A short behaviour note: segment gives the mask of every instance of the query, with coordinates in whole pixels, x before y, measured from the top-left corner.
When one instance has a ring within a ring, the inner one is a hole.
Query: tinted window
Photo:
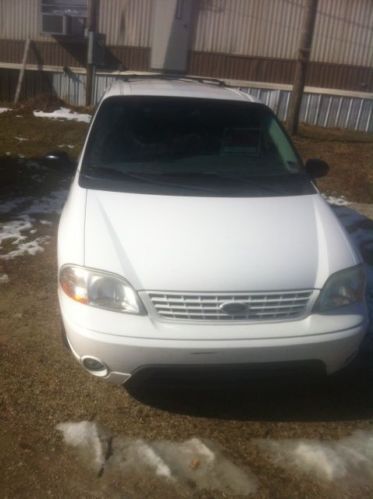
[[[95,120],[84,157],[81,182],[93,187],[92,182],[99,188],[113,188],[112,184],[116,183],[116,190],[141,191],[188,191],[203,191],[220,195],[259,195],[264,193],[277,194],[297,194],[313,192],[311,184],[304,174],[299,158],[272,112],[260,104],[230,101],[178,98],[142,97],[122,97],[105,100]]]

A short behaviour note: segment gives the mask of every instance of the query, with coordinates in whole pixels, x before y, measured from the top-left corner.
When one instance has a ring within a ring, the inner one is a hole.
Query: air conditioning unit
[[[87,0],[41,0],[41,30],[43,34],[59,36],[84,36],[85,32],[87,15]]]

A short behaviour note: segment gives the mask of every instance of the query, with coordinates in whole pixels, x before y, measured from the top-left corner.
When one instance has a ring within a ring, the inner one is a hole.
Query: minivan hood
[[[330,274],[359,262],[359,257],[333,212],[319,194],[285,197],[241,198],[177,196],[165,196],[89,190],[87,194],[85,229],[85,265],[123,275],[137,290],[190,291],[265,291],[321,288]]]

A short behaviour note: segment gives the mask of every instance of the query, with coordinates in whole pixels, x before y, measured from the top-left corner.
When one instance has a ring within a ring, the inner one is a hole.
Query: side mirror
[[[324,161],[320,159],[316,158],[312,159],[308,159],[305,164],[305,168],[307,173],[309,174],[311,178],[317,178],[325,176],[328,173],[329,169],[329,165]]]
[[[53,168],[62,172],[69,173],[74,173],[76,166],[76,162],[64,151],[58,150],[60,151],[52,151],[46,154],[43,158],[45,163]]]

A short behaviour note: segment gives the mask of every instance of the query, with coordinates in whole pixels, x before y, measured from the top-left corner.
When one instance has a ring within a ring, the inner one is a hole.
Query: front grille
[[[294,319],[305,315],[307,306],[313,291],[308,289],[299,291],[262,293],[239,293],[229,294],[203,293],[199,294],[191,293],[179,293],[147,292],[148,296],[156,312],[160,317],[172,319],[197,320],[227,321],[244,320],[260,321]]]

